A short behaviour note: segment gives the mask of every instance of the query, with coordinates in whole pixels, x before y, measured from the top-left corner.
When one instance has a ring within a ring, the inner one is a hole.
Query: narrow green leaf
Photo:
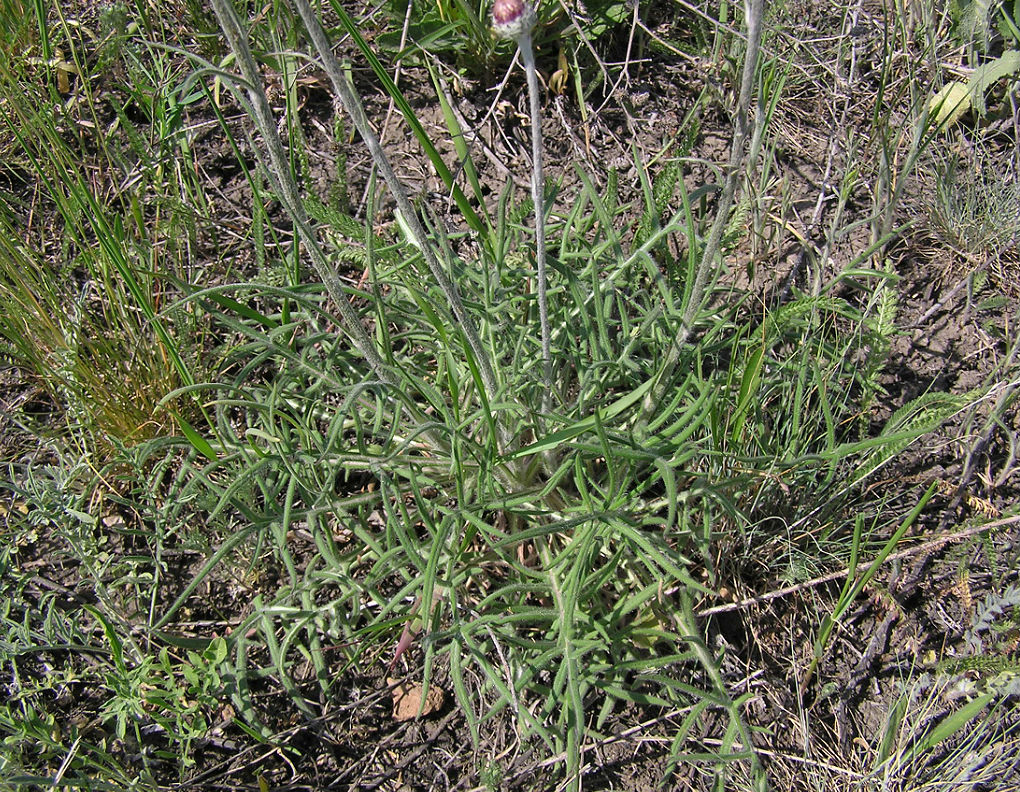
[[[595,428],[596,420],[606,421],[616,417],[637,403],[648,391],[654,383],[654,379],[649,379],[636,389],[599,412],[598,418],[593,415],[555,432],[549,434],[532,444],[508,455],[507,460],[536,454],[554,448]]]
[[[459,160],[462,165],[475,198],[479,206],[486,207],[486,201],[472,157],[457,117],[448,101],[446,92],[440,77],[430,59],[425,61],[436,89],[436,94],[441,106],[447,126]]]
[[[174,416],[187,440],[194,448],[211,462],[218,462],[219,458],[215,451],[208,441],[193,428],[185,418],[175,413]]]
[[[275,329],[281,325],[279,321],[266,316],[253,308],[225,295],[214,292],[208,292],[207,297],[218,305],[226,310],[231,310],[243,317],[268,329]]]
[[[911,758],[935,748],[958,731],[968,725],[973,719],[979,715],[994,698],[994,693],[985,693],[972,700],[950,715],[942,719],[939,723],[910,753]]]
[[[749,357],[743,372],[739,391],[737,408],[732,418],[730,438],[731,442],[736,444],[742,436],[746,417],[753,399],[757,397],[760,381],[765,349],[763,344],[756,346]]]

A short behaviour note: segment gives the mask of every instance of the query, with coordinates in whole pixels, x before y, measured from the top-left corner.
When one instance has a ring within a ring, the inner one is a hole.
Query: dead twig
[[[714,606],[697,611],[696,616],[703,617],[740,610],[787,596],[794,593],[844,578],[850,574],[850,567],[761,595],[722,605]],[[990,530],[1020,523],[1020,515],[1015,515],[1010,517],[971,527],[955,533],[943,534],[919,545],[890,554],[887,558],[887,562],[906,558],[920,554],[933,552],[944,546]]]

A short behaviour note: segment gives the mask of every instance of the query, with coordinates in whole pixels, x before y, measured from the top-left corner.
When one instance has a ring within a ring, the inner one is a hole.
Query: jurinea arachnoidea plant
[[[533,6],[526,0],[495,0],[492,10],[493,27],[502,38],[518,40],[522,34],[531,32],[536,22],[536,14]]]

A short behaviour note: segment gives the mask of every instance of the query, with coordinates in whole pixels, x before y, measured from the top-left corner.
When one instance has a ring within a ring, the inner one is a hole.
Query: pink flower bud
[[[496,33],[503,38],[516,39],[525,33],[530,33],[536,22],[536,16],[534,8],[528,0],[495,0],[492,9],[492,19]]]

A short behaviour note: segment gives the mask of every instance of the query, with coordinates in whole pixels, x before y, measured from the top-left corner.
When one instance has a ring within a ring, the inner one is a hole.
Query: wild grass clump
[[[12,189],[0,210],[0,328],[4,355],[45,389],[54,402],[67,408],[70,421],[105,442],[130,443],[175,431],[174,413],[191,421],[199,411],[188,401],[163,401],[168,392],[195,381],[187,339],[201,343],[195,316],[161,311],[184,269],[177,266],[194,250],[196,218],[201,212],[181,112],[189,99],[176,94],[169,58],[143,59],[110,31],[101,40],[88,30],[62,22],[49,29],[41,3],[35,9],[35,24],[12,29],[0,60],[0,128],[9,145],[4,165],[12,186],[34,184],[34,193]],[[103,93],[90,71],[90,57],[114,69],[113,59],[131,69],[130,90],[125,99]],[[48,61],[28,55],[34,48],[58,53]],[[136,126],[139,111],[152,132],[148,139]],[[107,134],[89,134],[102,127]]]
[[[1009,272],[1008,262],[1018,259],[1016,250],[1020,237],[1020,180],[1016,172],[1016,156],[1011,152],[996,153],[986,144],[977,146],[967,158],[949,155],[944,160],[930,165],[931,188],[927,191],[925,203],[931,232],[950,254],[947,274],[965,275],[974,270],[992,265],[1001,275]],[[1007,273],[1006,287],[1017,288],[1016,273],[1012,272],[1012,284]]]

